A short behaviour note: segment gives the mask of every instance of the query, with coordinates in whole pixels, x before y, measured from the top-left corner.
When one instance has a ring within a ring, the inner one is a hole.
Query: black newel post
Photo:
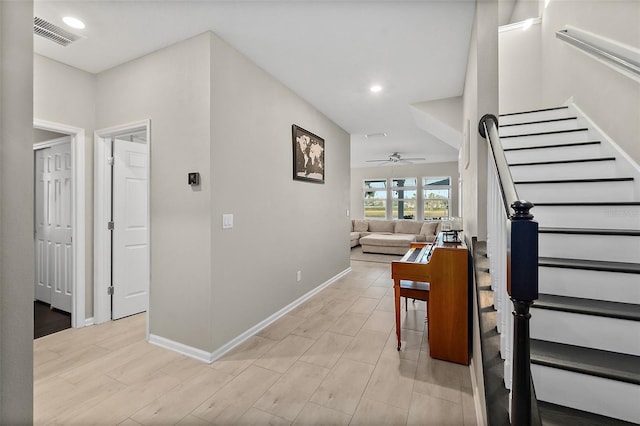
[[[514,307],[514,328],[512,374],[511,424],[521,426],[530,425],[532,416],[531,407],[530,336],[529,322],[531,317],[529,310],[534,300],[538,299],[538,226],[530,212],[533,204],[526,201],[516,201],[511,206],[516,212],[511,218],[511,230],[510,249],[508,255],[509,269],[507,288]]]

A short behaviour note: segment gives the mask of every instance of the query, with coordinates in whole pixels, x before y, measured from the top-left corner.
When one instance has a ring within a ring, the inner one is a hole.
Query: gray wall
[[[211,49],[211,170],[212,206],[211,210],[212,244],[211,262],[212,272],[211,312],[212,318],[213,348],[218,347],[332,277],[349,267],[349,249],[346,238],[350,224],[346,211],[349,207],[350,155],[349,135],[310,105],[213,34]],[[296,124],[325,139],[326,183],[318,184],[292,180],[292,124]],[[233,229],[221,229],[221,218],[224,213],[234,214],[235,225]],[[302,271],[302,282],[296,282],[297,270]]]
[[[93,317],[93,140],[93,136],[95,128],[95,110],[96,98],[95,75],[86,72],[39,55],[35,54],[33,59],[34,67],[33,79],[34,101],[34,118],[85,129],[85,200],[86,204],[85,221],[86,226],[85,247],[85,317]]]
[[[213,351],[317,286],[349,267],[348,246],[344,240],[349,224],[345,211],[349,206],[349,135],[296,95],[212,33],[206,33],[97,75],[97,127],[102,128],[147,118],[151,118],[151,260],[150,333],[207,351]],[[322,185],[292,181],[291,126],[295,123],[325,138],[327,170],[326,183]],[[193,171],[200,172],[202,185],[194,190],[186,184],[186,174]],[[234,229],[221,229],[222,213],[234,214]],[[302,271],[301,283],[295,282],[298,269]],[[254,254],[245,254],[246,248],[254,248]]]
[[[0,424],[30,424],[33,420],[33,325],[34,264],[33,233],[33,167],[32,138],[33,102],[32,98],[33,2],[27,1],[0,1]]]
[[[397,166],[383,166],[377,167],[355,168],[351,170],[351,186],[350,190],[351,204],[351,218],[364,218],[363,193],[363,182],[365,179],[388,178],[416,177],[435,176],[451,176],[451,195],[450,216],[458,216],[459,195],[458,186],[458,165],[455,161],[454,162],[438,163],[416,164]]]
[[[97,78],[97,128],[103,128],[151,118],[150,170],[151,268],[150,306],[149,315],[151,333],[200,349],[210,350],[211,235],[210,224],[211,196],[210,127],[210,34],[203,34],[99,74]],[[187,184],[187,172],[200,171],[202,184],[196,191]]]

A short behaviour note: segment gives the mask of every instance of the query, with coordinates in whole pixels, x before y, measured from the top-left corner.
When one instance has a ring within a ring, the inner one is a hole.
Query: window
[[[387,191],[387,183],[386,179],[379,179],[375,180],[365,180],[363,188],[364,202],[364,217],[371,219],[386,219]]]
[[[397,178],[392,180],[392,219],[417,219],[417,178]]]
[[[423,194],[423,202],[424,212],[423,216],[424,220],[439,219],[449,217],[450,193],[451,188],[450,177],[424,177],[422,182]]]

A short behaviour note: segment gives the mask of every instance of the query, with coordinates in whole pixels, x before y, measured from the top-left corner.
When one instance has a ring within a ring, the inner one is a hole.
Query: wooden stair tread
[[[621,319],[636,321],[640,321],[640,305],[626,303],[562,296],[546,294],[540,294],[538,299],[533,303],[533,308],[545,309],[559,311]]]
[[[544,124],[542,123],[558,122],[562,121],[577,120],[577,117],[573,116],[574,117],[565,117],[534,121],[515,123],[500,125],[498,126],[499,128],[510,127],[521,125]]]
[[[640,230],[626,229],[609,229],[587,228],[566,228],[544,227],[539,227],[539,233],[552,234],[562,234],[585,235],[593,235],[616,236],[640,236]]]
[[[598,201],[594,202],[533,202],[535,206],[640,206],[640,202],[638,201],[612,202],[614,201]]]
[[[555,267],[560,268],[579,269],[614,272],[631,273],[640,274],[640,264],[621,262],[600,261],[576,259],[553,258],[547,257],[539,257],[539,266]]]
[[[633,384],[640,385],[640,357],[626,354],[547,341],[531,339],[531,363],[604,378]]]
[[[592,145],[600,145],[602,141],[589,141],[585,142],[576,142],[556,144],[549,145],[533,146],[528,146],[509,148],[504,149],[505,152],[527,150],[548,149],[561,148],[581,146]]]
[[[518,115],[532,113],[551,111],[555,110],[568,109],[568,106],[561,106],[557,107],[553,107],[534,110],[525,111],[500,114],[499,117]]]
[[[615,182],[634,181],[634,177],[617,177],[615,178],[596,178],[574,179],[563,179],[545,180],[523,181],[515,181],[514,184],[551,184],[574,183],[586,183],[609,182]]]
[[[625,426],[635,424],[617,419],[583,411],[542,401],[538,401],[538,406],[542,423],[545,426],[564,426],[568,425],[587,426]]]
[[[556,134],[583,132],[588,131],[588,128],[579,128],[575,129],[556,130],[544,132],[536,132],[523,134],[511,135],[500,136],[500,139],[506,139],[522,137],[539,136],[546,136]]]
[[[508,167],[526,166],[549,165],[565,164],[580,163],[592,162],[609,161],[615,161],[615,157],[597,157],[593,158],[587,158],[568,160],[542,161],[531,162],[519,163],[510,163]]]

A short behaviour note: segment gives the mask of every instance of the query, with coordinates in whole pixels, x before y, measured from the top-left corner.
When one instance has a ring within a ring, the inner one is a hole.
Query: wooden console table
[[[399,351],[401,346],[400,309],[400,297],[408,294],[419,295],[415,298],[427,301],[428,331],[430,354],[432,358],[450,361],[465,365],[469,365],[469,339],[470,333],[469,316],[469,273],[468,250],[464,242],[456,243],[443,243],[441,233],[433,245],[421,243],[414,244],[401,260],[392,262],[392,277],[394,281],[396,328]]]

